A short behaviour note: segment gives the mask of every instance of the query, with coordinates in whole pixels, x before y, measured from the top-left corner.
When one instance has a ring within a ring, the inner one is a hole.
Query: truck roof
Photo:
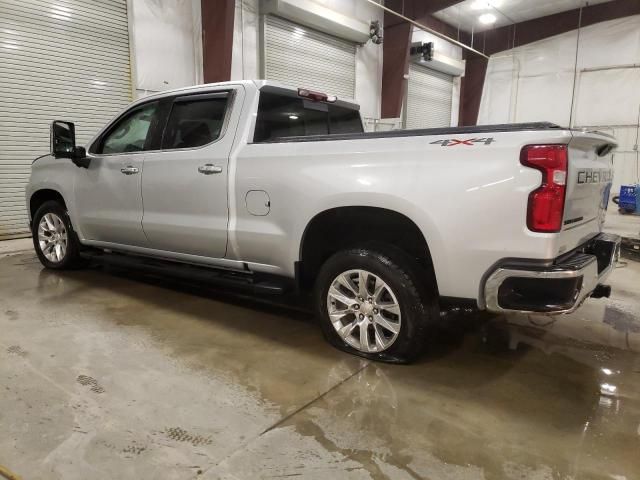
[[[195,93],[208,90],[212,87],[245,85],[254,87],[259,90],[266,86],[281,90],[288,91],[297,95],[298,88],[306,88],[314,90],[313,86],[305,85],[301,85],[295,87],[271,80],[258,79],[256,80],[234,80],[230,81],[201,84],[198,85],[166,90],[143,97],[132,102],[133,104],[145,101],[167,97],[182,93]],[[342,105],[346,106],[350,106],[355,109],[359,109],[359,105],[353,99],[337,97]],[[333,92],[325,92],[331,95]]]

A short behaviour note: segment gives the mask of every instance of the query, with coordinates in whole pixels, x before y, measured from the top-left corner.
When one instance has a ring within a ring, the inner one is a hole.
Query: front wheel
[[[63,205],[55,201],[47,201],[40,206],[33,217],[32,235],[35,251],[40,261],[45,267],[53,269],[70,269],[79,267],[83,263],[79,254],[80,246],[76,235],[73,229],[67,212]]]
[[[392,248],[377,247],[373,249],[361,248],[338,252],[328,259],[321,269],[316,284],[316,305],[322,328],[327,339],[336,347],[367,358],[391,362],[405,363],[413,360],[423,351],[428,333],[438,317],[437,291],[428,279],[421,277],[409,258]]]

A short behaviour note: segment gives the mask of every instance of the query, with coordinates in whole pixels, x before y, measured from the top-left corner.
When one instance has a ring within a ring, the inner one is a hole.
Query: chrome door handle
[[[128,166],[121,169],[121,173],[125,174],[126,175],[131,175],[139,173],[139,169],[137,167],[129,166]]]
[[[206,164],[199,167],[198,168],[198,172],[205,175],[217,174],[222,172],[222,167],[211,164]]]

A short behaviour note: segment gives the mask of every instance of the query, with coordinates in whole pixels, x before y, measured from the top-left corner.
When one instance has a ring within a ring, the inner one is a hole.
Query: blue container
[[[640,194],[640,189],[638,185],[625,185],[620,187],[619,208],[632,211],[640,210],[638,207],[638,194]]]

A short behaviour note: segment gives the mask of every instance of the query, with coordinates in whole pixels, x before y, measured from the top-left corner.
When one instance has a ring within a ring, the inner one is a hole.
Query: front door
[[[222,258],[226,255],[228,222],[228,160],[234,139],[243,91],[226,88],[204,93],[184,95],[173,98],[162,136],[161,151],[151,152],[146,156],[142,184],[142,197],[144,201],[143,229],[152,248],[170,252],[216,258]]]
[[[78,207],[78,227],[84,239],[133,246],[148,246],[148,242],[142,228],[143,205],[141,191],[141,181],[145,158],[154,125],[157,121],[159,102],[151,102],[134,107],[117,120],[105,132],[90,149],[91,162],[88,169],[79,169],[75,189],[75,196]]]

